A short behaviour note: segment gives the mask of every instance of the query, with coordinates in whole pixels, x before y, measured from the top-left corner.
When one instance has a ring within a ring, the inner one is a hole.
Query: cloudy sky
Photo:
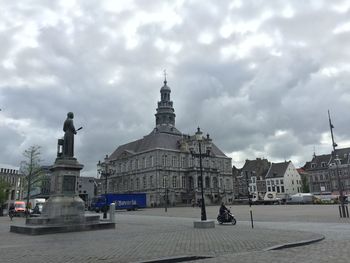
[[[18,167],[25,149],[33,145],[41,145],[42,164],[52,164],[56,156],[57,139],[63,136],[62,126],[68,111],[75,112],[75,127],[84,127],[76,137],[75,157],[84,165],[83,175],[96,175],[96,163],[120,145],[141,138],[154,128],[156,106],[164,79],[163,70],[167,70],[167,77],[176,114],[176,127],[185,134],[193,134],[198,124],[205,133],[209,133],[219,147],[233,159],[233,165],[241,169],[245,159],[264,157],[272,161],[292,160],[295,165],[299,166],[310,160],[315,148],[316,154],[325,154],[331,151],[327,109],[331,111],[336,141],[340,147],[350,147],[350,1],[285,1],[240,0],[231,1],[175,0],[114,1],[71,0],[61,1],[42,0],[12,1],[0,1],[0,143],[0,167]]]

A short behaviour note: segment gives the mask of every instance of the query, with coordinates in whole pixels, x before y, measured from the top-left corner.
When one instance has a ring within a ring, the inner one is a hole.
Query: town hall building
[[[155,116],[156,126],[149,134],[138,140],[119,146],[111,155],[106,157],[102,164],[106,169],[107,173],[101,172],[101,182],[107,181],[107,193],[146,193],[148,207],[163,206],[166,201],[170,205],[201,203],[201,175],[198,155],[193,154],[194,150],[198,151],[201,144],[201,153],[209,153],[209,156],[202,158],[204,199],[206,204],[217,204],[223,201],[229,203],[233,201],[232,160],[223,153],[212,141],[209,134],[203,136],[199,128],[196,135],[186,135],[180,132],[175,126],[175,111],[170,97],[171,91],[166,80],[160,90],[161,99],[158,103]],[[108,180],[103,180],[106,175]],[[198,138],[202,140],[198,144]]]

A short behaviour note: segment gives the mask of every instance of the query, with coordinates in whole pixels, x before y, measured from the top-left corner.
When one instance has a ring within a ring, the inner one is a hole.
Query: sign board
[[[320,189],[320,191],[323,191],[321,192],[325,191],[325,186],[321,186]]]
[[[64,194],[75,194],[76,182],[76,176],[68,175],[64,175],[63,177],[63,181],[62,190]]]
[[[274,197],[272,193],[268,193],[267,196],[269,199],[273,199]]]

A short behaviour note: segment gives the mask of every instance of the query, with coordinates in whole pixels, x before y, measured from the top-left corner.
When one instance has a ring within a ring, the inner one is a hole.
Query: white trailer
[[[296,193],[298,194],[291,195],[287,200],[287,204],[312,204],[315,198],[313,194],[309,193]]]
[[[265,205],[272,204],[280,204],[282,200],[280,200],[282,199],[277,197],[277,193],[275,192],[266,192],[263,198],[262,198],[259,196],[253,195],[253,196],[252,200],[253,204],[261,204]]]

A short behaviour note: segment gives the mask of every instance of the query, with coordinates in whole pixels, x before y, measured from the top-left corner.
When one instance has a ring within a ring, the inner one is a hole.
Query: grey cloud
[[[168,83],[172,90],[177,126],[183,133],[194,133],[198,124],[214,138],[215,143],[227,153],[238,152],[251,158],[254,153],[262,153],[264,158],[283,159],[297,158],[301,165],[311,157],[313,145],[323,150],[327,149],[320,142],[322,134],[328,131],[327,109],[331,109],[336,129],[336,136],[339,141],[348,141],[349,118],[346,112],[350,103],[345,96],[349,91],[348,69],[333,76],[321,75],[322,68],[348,65],[349,53],[347,46],[349,39],[348,34],[333,35],[334,28],[344,22],[347,15],[333,12],[326,1],[318,7],[313,6],[312,1],[290,2],[296,16],[287,19],[281,15],[286,3],[282,1],[242,1],[243,5],[237,9],[229,9],[230,1],[210,2],[186,1],[174,11],[183,21],[166,30],[164,25],[167,21],[141,23],[135,30],[135,35],[139,42],[133,49],[127,49],[124,33],[125,26],[136,17],[136,11],[141,10],[149,13],[159,11],[159,7],[173,5],[173,1],[135,2],[135,8],[116,13],[93,1],[79,1],[76,9],[64,10],[58,1],[36,1],[32,6],[21,3],[5,4],[6,14],[1,20],[7,27],[1,34],[4,39],[0,45],[0,78],[0,108],[7,108],[0,115],[16,120],[30,119],[45,136],[41,140],[29,131],[19,134],[9,132],[12,128],[1,126],[1,144],[6,149],[12,148],[12,155],[0,151],[0,162],[18,166],[24,145],[42,143],[42,152],[47,162],[54,161],[57,138],[63,135],[62,124],[68,111],[75,112],[75,125],[85,127],[76,138],[76,155],[79,161],[85,165],[84,175],[96,175],[96,163],[120,145],[140,138],[150,132],[155,125],[154,114],[163,80],[162,71],[165,67],[168,72]],[[255,32],[234,33],[226,39],[221,37],[219,30],[227,21],[252,21],[258,19],[269,9],[274,14],[259,25],[257,33],[263,33],[272,38],[272,46],[265,46],[260,43],[245,57],[238,58],[234,56],[222,59],[221,48],[239,44],[248,37],[254,36]],[[17,43],[12,34],[22,31],[26,22],[38,25],[37,47],[27,47],[14,52]],[[202,32],[211,33],[214,39],[210,45],[199,44],[198,38]],[[5,69],[1,63],[11,51],[16,69]],[[182,47],[177,53],[171,51],[168,43],[176,43]],[[165,43],[164,50],[157,48],[154,43],[161,38]],[[276,131],[287,131],[285,137],[275,137]],[[12,18],[16,12],[15,19],[24,23],[16,27]],[[271,51],[280,52],[280,57],[273,56]],[[14,81],[19,78],[23,80],[20,85]],[[249,68],[254,63],[256,68]]]

